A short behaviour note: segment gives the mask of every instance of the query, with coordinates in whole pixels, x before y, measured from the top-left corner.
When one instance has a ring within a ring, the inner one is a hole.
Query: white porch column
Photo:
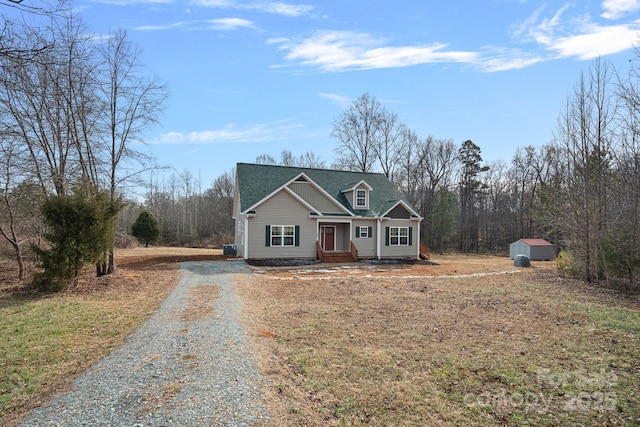
[[[249,219],[247,215],[244,215],[244,226],[243,247],[243,257],[244,259],[248,259],[249,255]]]
[[[382,220],[380,217],[377,221],[377,231],[376,233],[377,237],[376,250],[376,255],[377,259],[381,259],[381,254],[382,236],[381,238],[382,230]]]
[[[416,221],[417,229],[417,234],[416,232],[417,237],[416,246],[417,246],[417,250],[416,259],[420,259],[421,240],[421,236],[420,234],[421,232],[420,221]]]

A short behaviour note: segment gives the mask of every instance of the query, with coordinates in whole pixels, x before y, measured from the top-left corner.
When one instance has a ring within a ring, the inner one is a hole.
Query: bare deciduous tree
[[[610,224],[608,220],[611,207],[612,161],[612,145],[615,139],[614,132],[615,104],[612,100],[611,81],[611,71],[608,63],[598,60],[590,68],[588,76],[582,75],[571,96],[567,99],[566,108],[560,118],[554,142],[557,148],[556,164],[553,185],[546,186],[544,210],[546,214],[546,221],[563,231],[562,242],[574,255],[580,266],[581,276],[586,280],[599,280],[604,273],[601,268],[603,238],[607,235]]]
[[[26,49],[30,46],[41,45],[49,47],[32,58],[0,56],[0,114],[4,120],[4,133],[18,142],[27,154],[34,180],[40,185],[43,194],[65,195],[80,187],[97,195],[107,188],[110,196],[110,205],[104,207],[112,213],[120,207],[119,196],[120,186],[145,170],[148,156],[133,149],[135,143],[143,142],[143,132],[156,122],[166,98],[166,87],[156,79],[145,79],[140,72],[139,51],[127,38],[126,32],[120,31],[104,39],[96,39],[87,32],[78,16],[55,17],[46,24],[30,26],[25,23],[11,28],[15,36],[14,45]],[[110,273],[114,270],[113,247],[96,268],[99,275]],[[115,231],[115,226],[109,225],[104,230]],[[104,218],[116,218],[106,212]]]
[[[38,237],[40,228],[38,211],[42,200],[40,190],[29,179],[28,165],[22,148],[13,138],[5,136],[0,138],[0,161],[2,185],[0,189],[0,233],[13,249],[18,270],[18,280],[25,279],[25,267],[23,247],[25,243],[32,242]]]
[[[105,112],[100,115],[101,121],[107,130],[107,139],[103,145],[106,168],[108,176],[108,188],[112,204],[117,202],[119,186],[129,180],[148,170],[150,157],[144,153],[133,148],[135,143],[144,143],[143,134],[149,127],[156,124],[168,95],[166,86],[156,78],[149,79],[141,75],[140,51],[128,38],[126,31],[119,30],[105,39],[98,47],[102,69],[100,85]],[[107,258],[98,269],[98,274],[111,274],[115,268],[113,244]],[[91,170],[98,170],[97,157],[90,153],[90,147],[86,147]]]
[[[262,154],[256,157],[256,163],[261,164],[297,167],[318,168],[325,168],[325,163],[311,151],[308,151],[298,157],[297,157],[289,150],[284,149],[280,155],[280,161],[278,161],[272,156],[268,154]]]
[[[396,113],[381,109],[378,126],[377,139],[379,140],[373,145],[376,158],[382,170],[383,174],[392,181],[395,181],[395,173],[402,156],[405,150],[404,146],[406,142],[405,138],[408,134],[408,128],[399,121]]]
[[[338,139],[340,145],[336,148],[337,160],[335,164],[338,168],[364,172],[371,172],[374,166],[379,148],[379,142],[380,122],[384,111],[377,99],[366,92],[358,98],[334,121],[331,136]]]
[[[85,33],[81,22],[72,15],[53,21],[45,27],[31,27],[24,24],[16,35],[24,45],[31,45],[33,39],[52,46],[32,60],[20,58],[2,58],[2,80],[0,84],[0,105],[3,117],[8,118],[7,129],[27,147],[35,177],[46,194],[66,194],[72,186],[82,180],[93,181],[98,179],[91,169],[86,168],[90,151],[84,150],[98,142],[97,118],[102,110],[96,95],[97,84],[95,59],[90,37]]]

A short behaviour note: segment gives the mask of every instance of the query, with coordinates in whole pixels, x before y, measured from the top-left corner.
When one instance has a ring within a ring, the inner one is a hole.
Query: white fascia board
[[[364,185],[368,191],[373,191],[373,187],[370,186],[366,181],[362,180],[361,180],[353,186],[344,190],[340,191],[343,193],[349,192],[350,191],[354,191],[359,187],[362,185]]]
[[[262,204],[284,189],[312,211],[317,213],[319,215],[323,215],[317,209],[309,204],[287,187],[301,177],[302,177],[309,183],[315,187],[322,195],[326,197],[340,209],[351,216],[355,216],[355,215],[334,198],[315,182],[304,173],[300,173],[284,184],[276,189],[268,195],[244,211],[243,213],[247,213],[255,210]]]
[[[347,223],[351,224],[353,222],[353,218],[349,217],[339,216],[340,217],[332,216],[317,216],[313,218],[317,218],[319,223],[320,222],[341,223]]]
[[[287,193],[308,209],[316,213],[316,214],[321,215],[316,209],[294,192],[286,186],[282,186],[277,190],[272,193],[257,203],[247,210],[247,212],[254,211],[262,204],[281,191],[285,191]]]
[[[339,202],[325,190],[319,185],[304,173],[303,172],[298,175],[285,184],[286,187],[291,183],[296,181],[301,177],[303,178],[324,196],[330,200],[333,204],[344,212],[352,216],[356,216],[352,212],[345,208],[343,204]],[[316,211],[315,207],[313,210]]]
[[[278,193],[286,187],[291,181],[290,181],[277,188],[272,192],[251,206],[242,213],[253,211],[262,204]],[[293,180],[298,179],[295,176]]]

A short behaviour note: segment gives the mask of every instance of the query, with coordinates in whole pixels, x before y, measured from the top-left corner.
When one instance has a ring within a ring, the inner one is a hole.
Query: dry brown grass
[[[217,299],[219,294],[219,287],[215,286],[197,285],[195,287],[191,288],[188,294],[189,300],[181,315],[181,319],[187,321],[193,321],[202,319],[213,312],[215,299]]]
[[[638,296],[621,294],[555,277],[553,264],[535,262],[532,269],[515,269],[507,258],[448,255],[433,258],[439,265],[325,265],[301,268],[255,268],[257,274],[246,276],[238,285],[243,303],[243,320],[260,367],[267,379],[264,387],[273,425],[600,425],[640,425],[640,317]],[[28,411],[68,387],[73,378],[121,343],[127,335],[154,311],[178,281],[177,261],[225,258],[210,249],[138,248],[118,251],[118,273],[100,280],[89,274],[77,286],[55,296],[41,295],[0,281],[0,363],[9,382],[0,383],[0,425],[14,425]],[[176,316],[198,316],[211,312],[214,295],[203,300],[196,286],[192,292],[194,306]],[[42,328],[43,318],[59,327],[53,332]],[[179,392],[181,383],[163,391],[168,396]]]
[[[268,376],[267,399],[275,425],[537,425],[626,425],[640,423],[640,345],[640,316],[637,296],[619,295],[556,277],[552,262],[536,262],[533,269],[514,269],[510,259],[493,257],[445,256],[434,259],[439,265],[369,266],[328,270],[323,267],[263,269],[240,286],[246,324],[252,333],[253,348],[263,372]]]
[[[66,389],[76,377],[102,357],[117,348],[131,332],[153,313],[174,287],[179,277],[177,269],[180,261],[214,259],[222,255],[220,250],[151,247],[120,250],[116,253],[118,269],[115,274],[96,279],[93,268],[89,268],[76,284],[64,291],[54,295],[41,294],[26,286],[15,283],[11,262],[4,262],[4,274],[0,276],[0,382],[0,425],[9,426],[17,424],[28,411],[43,404],[54,394]],[[197,287],[193,291],[193,305],[180,316],[201,317],[212,310],[211,296],[204,300]]]

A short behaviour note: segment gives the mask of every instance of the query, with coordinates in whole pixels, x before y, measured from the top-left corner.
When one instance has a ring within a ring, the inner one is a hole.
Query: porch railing
[[[350,241],[350,247],[348,251],[324,251],[319,240],[316,243],[317,259],[321,262],[349,262],[348,258],[351,257],[353,261],[358,261],[358,250],[353,241]]]

